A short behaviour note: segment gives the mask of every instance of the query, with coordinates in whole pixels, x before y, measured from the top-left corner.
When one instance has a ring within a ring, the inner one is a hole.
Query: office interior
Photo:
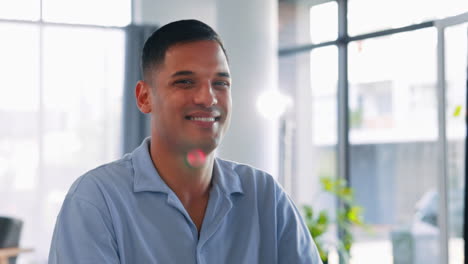
[[[114,160],[131,151],[149,134],[148,117],[139,113],[134,100],[134,85],[140,77],[138,56],[145,39],[158,27],[175,20],[195,18],[209,24],[221,35],[228,52],[232,77],[233,116],[229,130],[217,152],[220,157],[252,165],[271,173],[293,199],[300,210],[307,204],[316,212],[326,211],[330,225],[319,241],[328,251],[328,263],[375,264],[459,264],[465,261],[464,225],[465,201],[468,38],[468,0],[386,1],[364,0],[102,0],[93,1],[62,0],[3,0],[0,4],[0,215],[20,219],[22,224],[19,248],[28,249],[15,259],[18,264],[46,264],[55,220],[71,183],[88,170]],[[324,179],[343,179],[353,193],[353,200],[360,210],[357,214],[364,224],[350,226],[354,239],[348,260],[340,254],[341,227],[337,220],[344,203],[324,188]]]

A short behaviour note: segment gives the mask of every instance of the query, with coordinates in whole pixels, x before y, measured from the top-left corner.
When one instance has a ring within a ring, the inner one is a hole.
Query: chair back
[[[19,247],[20,236],[23,224],[23,221],[21,220],[9,217],[4,217],[0,216],[0,248]],[[12,257],[9,262],[11,264],[16,264],[16,257]]]

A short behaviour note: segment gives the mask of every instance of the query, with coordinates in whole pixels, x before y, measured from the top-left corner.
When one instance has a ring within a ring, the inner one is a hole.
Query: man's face
[[[219,144],[229,124],[231,108],[231,81],[229,67],[224,53],[218,43],[214,41],[197,41],[173,45],[167,50],[163,64],[159,65],[151,74],[151,92],[152,136],[161,142],[165,142],[169,146],[174,147],[176,151],[190,151],[196,149],[200,149],[206,153],[213,151]]]

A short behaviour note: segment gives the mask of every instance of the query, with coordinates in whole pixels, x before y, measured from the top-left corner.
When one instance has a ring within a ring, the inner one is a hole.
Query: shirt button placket
[[[197,246],[197,252],[196,250],[197,260],[197,264],[204,264],[206,263],[205,258],[203,254],[203,250],[202,247]]]

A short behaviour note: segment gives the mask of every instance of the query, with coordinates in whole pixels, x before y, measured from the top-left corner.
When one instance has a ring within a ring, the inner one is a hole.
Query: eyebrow
[[[178,71],[171,75],[171,77],[186,76],[192,75],[196,74],[192,71]],[[230,74],[227,72],[218,72],[216,75],[220,77],[223,77],[230,78]]]
[[[222,77],[230,78],[230,74],[227,72],[219,72],[218,71],[217,76]]]
[[[195,73],[191,71],[178,71],[171,75],[171,77],[183,76],[192,75]]]

